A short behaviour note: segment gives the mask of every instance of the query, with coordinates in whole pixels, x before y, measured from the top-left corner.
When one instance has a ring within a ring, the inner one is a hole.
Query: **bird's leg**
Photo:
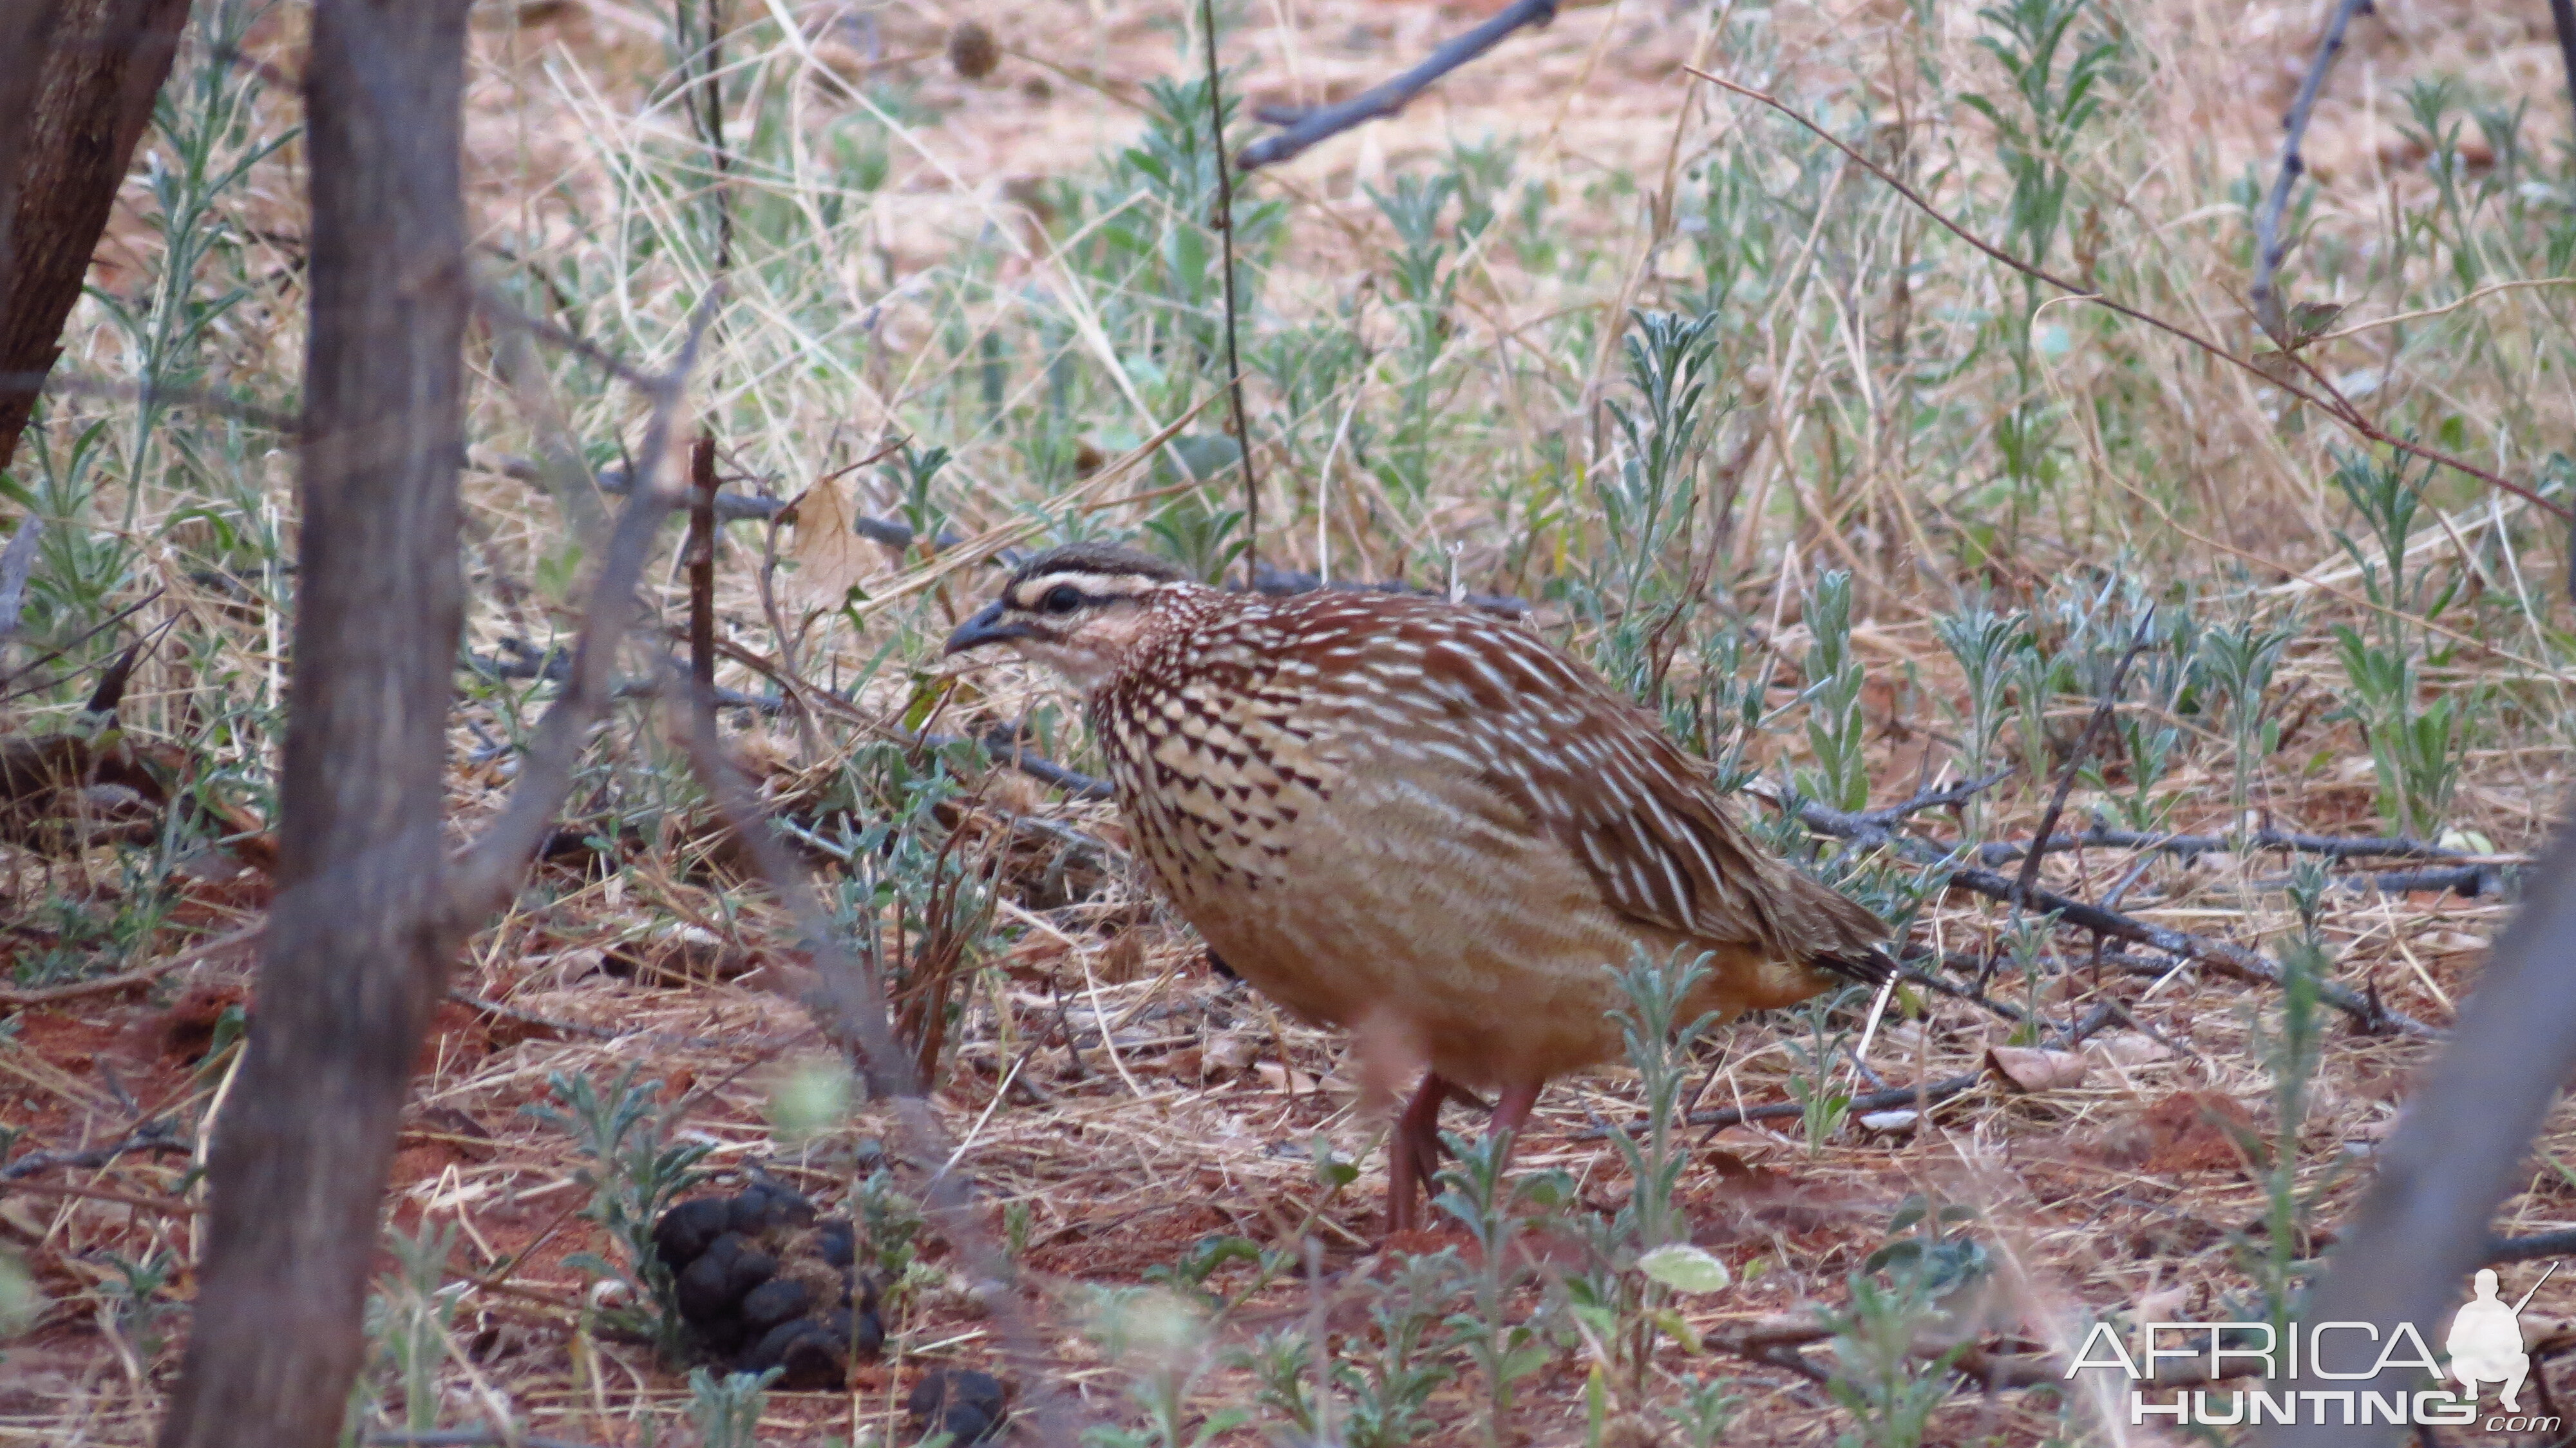
[[[1543,1081],[1507,1085],[1499,1093],[1486,1130],[1489,1138],[1507,1136],[1516,1138],[1532,1111],[1543,1086]],[[1504,1162],[1497,1165],[1507,1164],[1510,1145],[1507,1141]]]
[[[1440,1109],[1455,1087],[1435,1072],[1427,1072],[1397,1122],[1390,1138],[1389,1234],[1412,1230],[1420,1225],[1416,1207],[1425,1196],[1441,1150],[1436,1128]]]

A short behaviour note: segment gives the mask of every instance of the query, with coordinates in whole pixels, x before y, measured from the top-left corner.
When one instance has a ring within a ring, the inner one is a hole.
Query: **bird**
[[[1886,979],[1885,924],[1866,907],[1767,852],[1736,822],[1702,764],[1591,668],[1514,621],[1432,597],[1322,588],[1283,597],[1209,587],[1166,559],[1121,545],[1075,541],[1021,560],[998,595],[947,637],[944,657],[1004,644],[1074,687],[1146,874],[1226,968],[1307,1022],[1374,1034],[1427,1068],[1389,1136],[1388,1232],[1415,1231],[1441,1148],[1437,1115],[1448,1100],[1495,1092],[1488,1129],[1506,1154],[1548,1080],[1621,1054],[1619,968],[1641,948],[1653,959],[1705,953],[1710,967],[1684,1003],[1684,1019],[1786,1006],[1841,983]]]

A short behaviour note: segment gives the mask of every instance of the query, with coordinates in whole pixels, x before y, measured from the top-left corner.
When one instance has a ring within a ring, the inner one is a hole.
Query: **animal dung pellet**
[[[837,1388],[844,1384],[852,1357],[875,1357],[883,1342],[876,1283],[856,1269],[856,1234],[848,1220],[818,1220],[813,1204],[790,1189],[757,1182],[733,1195],[692,1199],[669,1208],[654,1226],[655,1254],[673,1275],[677,1308],[695,1343],[707,1355],[746,1373],[781,1368],[780,1386],[795,1389]]]

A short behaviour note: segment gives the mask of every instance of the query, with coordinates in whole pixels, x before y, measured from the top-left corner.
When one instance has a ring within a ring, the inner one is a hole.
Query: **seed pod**
[[[998,66],[1001,57],[998,43],[990,30],[979,22],[969,20],[960,22],[951,29],[946,42],[946,56],[952,68],[960,77],[972,81],[979,80],[988,75]]]

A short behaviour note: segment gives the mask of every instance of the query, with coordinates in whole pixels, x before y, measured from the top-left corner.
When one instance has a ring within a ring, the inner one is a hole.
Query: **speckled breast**
[[[1110,761],[1112,779],[1140,849],[1162,885],[1186,910],[1195,892],[1259,890],[1281,878],[1288,847],[1281,836],[1299,819],[1321,805],[1334,764],[1319,755],[1312,726],[1299,720],[1299,691],[1282,685],[1275,662],[1264,658],[1256,640],[1231,637],[1198,638],[1182,633],[1157,642],[1145,668],[1128,672],[1091,701],[1090,721]]]

